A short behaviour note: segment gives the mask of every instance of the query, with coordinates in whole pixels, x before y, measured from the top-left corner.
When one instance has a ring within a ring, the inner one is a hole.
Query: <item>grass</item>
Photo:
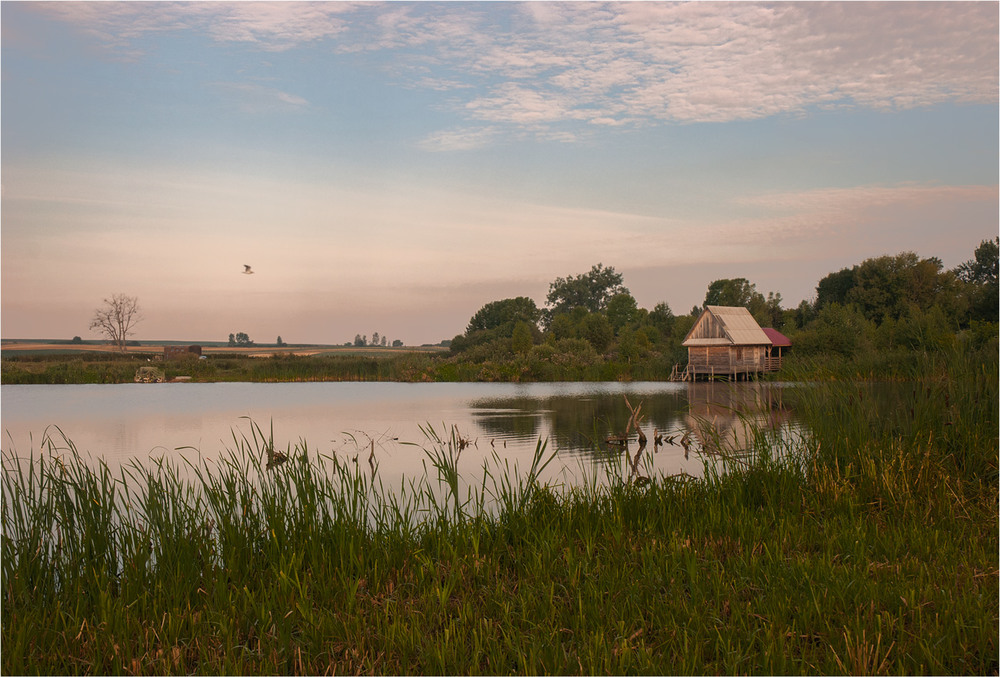
[[[432,352],[393,353],[382,356],[343,352],[344,353],[311,356],[281,355],[269,357],[251,357],[247,355],[211,355],[206,360],[148,361],[148,356],[104,354],[69,357],[61,355],[25,356],[4,357],[0,362],[2,384],[75,384],[132,383],[137,369],[143,366],[153,365],[164,370],[168,380],[184,375],[196,382],[221,382],[372,381],[410,381],[433,380],[430,369],[437,362]]]
[[[255,425],[215,459],[189,452],[189,462],[117,469],[83,461],[55,428],[43,442],[44,453],[22,458],[8,448],[3,455],[2,673],[563,673],[984,674],[998,671],[997,356],[956,354],[889,394],[869,381],[827,381],[803,389],[796,406],[811,433],[783,447],[759,434],[752,456],[704,479],[660,478],[639,487],[623,472],[566,489],[536,482],[552,453],[540,441],[531,469],[513,470],[496,456],[477,480],[464,482],[456,470],[462,447],[458,432],[427,429],[427,474],[397,487],[382,487],[376,467],[316,455],[304,440],[275,451],[272,435]],[[269,449],[290,457],[271,472],[263,470]]]
[[[195,382],[395,381],[414,382],[431,381],[470,382],[666,380],[674,363],[653,354],[646,358],[632,362],[605,359],[594,353],[556,352],[547,346],[537,346],[530,354],[513,354],[476,362],[463,355],[451,357],[439,350],[412,350],[408,352],[383,352],[372,349],[362,352],[347,350],[318,355],[282,354],[266,357],[232,354],[209,354],[205,360],[150,360],[149,354],[92,353],[71,355],[53,353],[30,355],[7,351],[0,363],[0,380],[4,384],[75,384],[132,383],[137,368],[152,364],[165,371],[167,380],[183,375]]]

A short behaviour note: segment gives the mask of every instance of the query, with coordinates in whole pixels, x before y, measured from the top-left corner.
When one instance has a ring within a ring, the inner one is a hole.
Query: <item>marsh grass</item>
[[[538,482],[553,454],[540,441],[529,469],[513,468],[497,455],[472,482],[458,474],[462,437],[456,429],[425,427],[426,475],[385,488],[360,443],[358,461],[318,454],[303,440],[284,448],[288,461],[266,470],[274,436],[256,424],[211,459],[188,449],[179,467],[167,458],[145,467],[135,463],[117,470],[83,458],[56,428],[24,458],[8,447],[3,454],[2,672],[7,673],[658,673],[984,674],[997,672],[997,368],[995,355],[956,355],[890,396],[868,382],[828,382],[802,389],[797,405],[810,431],[799,437],[752,436],[750,453],[706,465],[704,478],[658,477],[639,487],[620,456],[570,488]]]
[[[195,382],[284,382],[329,381],[480,382],[662,380],[669,374],[672,364],[659,356],[628,362],[599,359],[596,354],[585,360],[571,353],[554,356],[544,352],[478,361],[472,361],[462,356],[448,357],[444,354],[417,351],[380,355],[345,354],[301,355],[282,354],[269,357],[252,357],[245,355],[210,355],[208,359],[156,362],[165,372],[167,380],[180,376],[188,377]],[[136,368],[148,364],[149,355],[78,355],[50,354],[38,356],[12,356],[0,360],[0,379],[5,384],[64,384],[133,383]]]

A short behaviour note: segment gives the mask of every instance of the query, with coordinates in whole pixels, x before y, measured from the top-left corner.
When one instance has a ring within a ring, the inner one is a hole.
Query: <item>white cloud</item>
[[[206,33],[216,41],[253,43],[266,51],[282,51],[304,44],[336,36],[347,28],[340,15],[354,8],[352,4],[335,2],[54,2],[38,4],[38,10],[71,24],[79,30],[96,38],[115,54],[127,58],[140,58],[144,53],[140,39],[151,33],[193,30]]]
[[[347,29],[347,23],[340,15],[352,9],[348,4],[333,2],[227,2],[207,4],[204,9],[212,14],[207,23],[207,31],[214,39],[225,42],[238,42],[255,43],[269,51],[284,51],[300,45],[338,36]]]
[[[485,128],[475,128],[444,130],[430,134],[419,142],[418,146],[423,149],[434,152],[445,151],[460,151],[471,150],[488,146],[497,134],[496,129],[491,127]]]
[[[334,51],[386,51],[395,55],[392,69],[415,69],[420,77],[401,81],[438,90],[447,87],[464,95],[452,105],[458,114],[538,131],[581,120],[597,125],[661,122],[718,122],[806,112],[810,109],[840,106],[903,109],[951,101],[994,104],[998,97],[998,19],[995,3],[687,3],[459,3],[374,4],[268,2],[258,3],[42,3],[41,8],[116,48],[134,55],[138,38],[149,32],[200,30],[218,41],[254,44],[268,51],[289,50],[302,44],[330,41]]]
[[[465,104],[465,109],[478,118],[495,122],[503,122],[521,126],[531,127],[546,123],[552,123],[571,118],[578,118],[580,113],[573,110],[569,97],[563,93],[548,91],[540,91],[514,83],[506,83],[491,91],[489,96],[480,97]]]
[[[262,113],[303,109],[308,106],[308,101],[302,97],[273,88],[251,83],[223,82],[208,83],[208,86],[218,92],[245,112],[254,113]]]

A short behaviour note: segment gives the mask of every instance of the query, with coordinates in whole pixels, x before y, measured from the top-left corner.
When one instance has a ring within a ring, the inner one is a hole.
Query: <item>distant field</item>
[[[271,345],[259,345],[232,347],[223,342],[171,341],[143,341],[141,346],[128,346],[128,354],[162,354],[164,346],[181,345],[201,345],[203,354],[268,356],[278,354],[311,355],[332,353],[345,354],[387,355],[418,352],[436,353],[448,350],[440,346],[368,347],[302,344],[290,344],[279,347]],[[63,340],[5,339],[0,342],[0,350],[4,355],[38,353],[81,353],[90,352],[113,353],[117,350],[114,346],[96,342],[73,343]]]

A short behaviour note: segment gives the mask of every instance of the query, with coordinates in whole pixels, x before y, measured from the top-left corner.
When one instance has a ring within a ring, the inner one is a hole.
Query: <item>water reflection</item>
[[[779,430],[792,419],[792,410],[784,403],[784,387],[751,382],[739,384],[706,382],[687,384],[688,411],[685,417],[684,426],[696,439],[704,452],[739,454],[751,448],[756,434]]]
[[[475,421],[487,434],[497,438],[533,439],[545,434],[561,453],[587,458],[600,457],[605,453],[605,442],[609,436],[623,434],[631,415],[625,397],[630,397],[635,407],[642,403],[645,427],[649,429],[648,436],[652,438],[652,430],[669,431],[682,426],[686,410],[686,394],[681,384],[665,384],[671,386],[664,390],[648,390],[608,392],[594,391],[577,394],[556,394],[548,396],[505,398],[487,398],[471,402],[470,407]]]
[[[494,457],[526,469],[539,439],[548,440],[548,449],[559,452],[548,477],[571,484],[593,468],[624,469],[635,476],[701,475],[715,453],[746,448],[752,428],[781,429],[793,417],[780,384],[746,383],[708,383],[414,384],[390,383],[213,384],[94,386],[2,386],[4,449],[37,450],[42,431],[56,423],[82,452],[114,464],[150,460],[165,454],[195,454],[210,459],[233,444],[234,435],[250,437],[252,420],[272,432],[278,450],[308,442],[309,453],[361,464],[377,463],[381,477],[388,485],[425,473],[424,428],[430,423],[444,436],[453,426],[472,443],[462,456],[462,472],[473,476]],[[641,429],[650,442],[640,453],[633,429],[627,446],[610,446],[605,440],[625,433],[631,414],[626,397],[633,407],[642,407]]]
[[[504,439],[533,439],[546,434],[561,452],[587,456],[602,455],[608,439],[623,435],[631,415],[627,398],[631,395],[633,407],[642,407],[641,428],[651,444],[656,436],[667,445],[690,449],[693,444],[703,450],[718,448],[733,451],[747,449],[755,430],[776,430],[791,419],[792,411],[785,403],[783,384],[752,383],[688,383],[674,389],[633,393],[593,392],[579,395],[523,396],[511,398],[483,398],[469,403],[473,418],[487,437]]]

